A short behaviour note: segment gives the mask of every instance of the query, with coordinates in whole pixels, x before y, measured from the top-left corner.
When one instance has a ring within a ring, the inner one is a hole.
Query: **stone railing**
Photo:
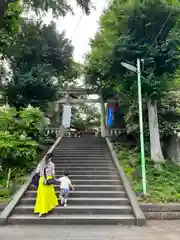
[[[126,129],[113,128],[112,129],[108,129],[108,136],[112,137],[113,136],[117,136],[124,132],[125,130]]]
[[[107,132],[108,136],[113,137],[113,136],[117,136],[124,132],[126,130],[117,128],[111,128],[113,129],[108,129]],[[50,127],[45,130],[47,135],[54,134],[55,134],[56,137],[58,137],[61,131],[60,128]],[[67,137],[78,137],[83,136],[81,135],[88,132],[81,132],[69,130],[68,129],[65,135]],[[94,132],[96,136],[100,134],[97,134],[97,131],[94,131]],[[93,132],[92,133],[93,135]]]
[[[51,128],[46,128],[45,130],[45,134],[50,135],[55,135],[57,139],[57,137],[61,134],[61,128],[49,127]]]

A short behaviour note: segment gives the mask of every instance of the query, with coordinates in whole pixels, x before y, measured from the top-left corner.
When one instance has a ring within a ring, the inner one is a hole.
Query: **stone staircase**
[[[27,190],[13,211],[7,222],[9,224],[52,224],[56,225],[71,224],[114,224],[135,225],[137,222],[132,208],[121,180],[120,179],[117,169],[113,161],[105,139],[92,136],[92,137],[69,138],[65,137],[61,140],[59,145],[55,149],[53,153],[53,161],[56,167],[56,176],[60,177],[64,169],[68,169],[69,171],[71,180],[75,187],[75,191],[69,194],[68,208],[58,207],[45,217],[39,220],[33,212],[36,195],[36,191],[31,185]],[[59,192],[59,186],[55,186],[57,193]]]

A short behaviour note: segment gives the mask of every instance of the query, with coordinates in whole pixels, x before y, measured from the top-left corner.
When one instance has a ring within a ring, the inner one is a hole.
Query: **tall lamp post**
[[[140,140],[141,156],[141,160],[142,178],[143,192],[145,196],[147,193],[146,175],[145,157],[144,148],[144,139],[143,122],[143,118],[142,105],[142,101],[141,84],[141,61],[138,57],[137,61],[137,65],[136,67],[127,63],[123,62],[121,62],[121,65],[127,69],[133,72],[135,72],[137,73],[138,87],[138,93],[139,117],[140,136]]]

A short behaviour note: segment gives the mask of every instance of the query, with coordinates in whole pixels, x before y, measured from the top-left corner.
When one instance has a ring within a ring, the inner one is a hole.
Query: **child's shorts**
[[[66,199],[68,198],[69,193],[69,189],[62,189],[60,192],[60,196]]]

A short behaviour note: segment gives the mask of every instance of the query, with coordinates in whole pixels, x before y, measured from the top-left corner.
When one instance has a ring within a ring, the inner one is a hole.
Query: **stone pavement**
[[[148,225],[145,227],[141,227],[115,226],[62,226],[28,226],[12,226],[0,227],[0,240],[62,240],[180,240],[180,221],[174,221],[148,221]]]

